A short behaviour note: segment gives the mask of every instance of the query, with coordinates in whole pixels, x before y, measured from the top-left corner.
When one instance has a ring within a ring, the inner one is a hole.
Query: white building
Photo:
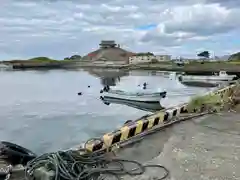
[[[147,63],[150,63],[154,61],[159,62],[165,61],[169,61],[171,60],[171,56],[169,55],[155,55],[153,56],[149,55],[151,56],[145,55],[142,56],[136,55],[129,57],[129,64]]]

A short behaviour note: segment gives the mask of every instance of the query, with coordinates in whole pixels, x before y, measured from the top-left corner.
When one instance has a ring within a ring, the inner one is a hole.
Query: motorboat
[[[166,97],[167,92],[166,91],[150,92],[146,90],[139,91],[135,92],[131,92],[120,90],[115,90],[106,88],[108,89],[104,91],[103,91],[102,95],[100,98],[105,100],[110,99],[114,99],[132,101],[137,102],[154,103],[160,103],[160,101],[161,99]]]
[[[0,71],[8,70],[12,70],[14,68],[10,65],[8,65],[1,63],[0,63]]]
[[[198,82],[203,82],[201,81],[205,82],[214,81],[220,82],[218,81],[231,81],[237,79],[237,76],[235,75],[228,75],[226,71],[220,71],[220,72],[211,76],[196,76],[186,75],[182,74],[184,75],[179,75],[178,77],[179,81],[183,83]]]

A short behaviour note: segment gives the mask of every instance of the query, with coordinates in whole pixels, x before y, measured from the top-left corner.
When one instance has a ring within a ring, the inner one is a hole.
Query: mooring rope
[[[122,159],[115,157],[108,157],[105,151],[93,152],[89,153],[85,148],[78,150],[60,151],[52,153],[47,153],[40,156],[34,159],[28,163],[25,169],[25,174],[26,180],[32,180],[36,173],[39,168],[43,168],[48,172],[52,171],[54,175],[51,178],[55,180],[101,180],[105,179],[110,176],[112,180],[113,179],[121,180],[124,175],[128,175],[132,176],[137,175],[141,175],[145,172],[147,168],[159,168],[164,170],[166,172],[160,177],[156,177],[155,180],[164,180],[169,174],[169,170],[165,167],[161,165],[156,164],[152,165],[143,165],[139,162],[130,160]],[[125,164],[131,164],[136,167],[133,169],[127,169]]]

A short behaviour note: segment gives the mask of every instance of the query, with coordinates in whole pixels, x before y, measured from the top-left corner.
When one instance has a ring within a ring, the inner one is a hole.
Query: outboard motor
[[[1,159],[2,159],[14,166],[20,164],[24,166],[30,161],[35,158],[37,157],[37,155],[31,151],[25,148],[20,146],[13,143],[8,142],[4,141],[1,141],[0,144],[0,155]]]
[[[108,92],[110,89],[110,87],[108,85],[104,87],[103,90],[104,92]]]
[[[143,89],[146,89],[147,87],[147,83],[145,83],[147,82],[143,83]]]

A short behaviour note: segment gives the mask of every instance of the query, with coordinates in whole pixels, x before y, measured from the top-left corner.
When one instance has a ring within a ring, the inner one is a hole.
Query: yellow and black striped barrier
[[[171,122],[171,121],[175,121],[175,118],[184,113],[188,113],[187,106],[189,104],[185,103],[187,104],[182,104],[178,106],[157,112],[155,114],[147,116],[144,116],[138,120],[127,123],[119,129],[113,132],[108,133],[102,136],[101,141],[94,140],[87,143],[86,144],[86,148],[90,151],[92,152],[108,148],[126,140],[128,140],[142,133],[151,129],[156,126],[163,126]],[[210,92],[205,95],[224,95],[228,94],[235,85],[231,85],[215,91]]]
[[[124,126],[117,130],[113,132],[105,134],[102,138],[102,141],[95,141],[91,142],[91,141],[86,144],[86,148],[90,151],[95,151],[103,149],[109,147],[118,143],[129,139],[156,126],[163,125],[169,123],[174,117],[178,117],[180,113],[187,113],[187,109],[186,108],[187,104],[183,104],[183,105],[172,108],[162,111],[160,111],[152,115],[138,119],[138,120],[128,123],[127,122]]]

